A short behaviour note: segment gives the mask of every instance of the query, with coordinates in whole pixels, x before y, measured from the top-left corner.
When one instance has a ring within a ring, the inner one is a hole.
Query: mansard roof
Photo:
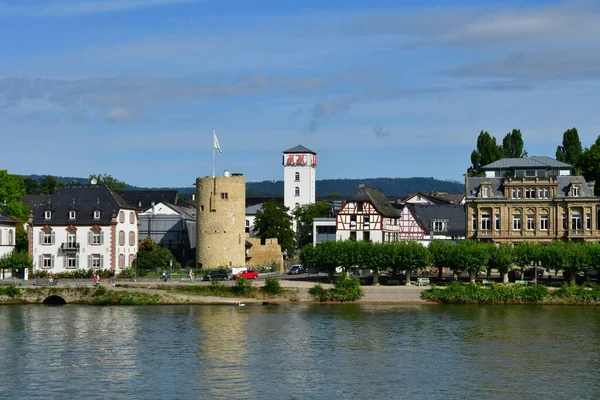
[[[490,169],[522,168],[537,168],[541,169],[558,168],[573,168],[571,165],[546,156],[529,156],[531,157],[511,158],[503,158],[481,167],[485,170]]]
[[[113,217],[122,209],[128,209],[133,210],[135,209],[116,193],[110,190],[106,185],[102,184],[93,185],[89,184],[77,184],[63,187],[55,190],[53,194],[49,196],[45,204],[40,204],[32,210],[33,214],[33,223],[37,225],[40,224],[84,224],[109,223]],[[69,211],[76,211],[76,216],[75,220],[69,219]],[[52,211],[52,216],[50,220],[45,219],[45,211]],[[100,211],[100,219],[94,219],[93,217],[94,211]]]
[[[301,145],[298,145],[282,152],[285,154],[290,153],[305,153],[316,154],[315,152]]]
[[[177,190],[148,189],[150,190],[124,190],[116,192],[137,210],[141,211],[146,210],[152,206],[152,203],[156,204],[163,203],[178,204],[178,194]]]
[[[420,204],[406,204],[414,217],[425,232],[430,232],[432,227],[432,221],[439,220],[448,220],[448,226],[447,235],[452,236],[466,236],[466,230],[465,207],[461,205],[454,205],[438,204],[434,205]]]
[[[18,221],[12,219],[8,217],[1,214],[0,215],[0,224],[7,224],[16,225]]]
[[[367,202],[371,203],[376,210],[384,217],[396,218],[400,216],[383,193],[379,190],[374,188],[370,188],[360,185],[358,189],[354,194],[348,201],[361,202]]]

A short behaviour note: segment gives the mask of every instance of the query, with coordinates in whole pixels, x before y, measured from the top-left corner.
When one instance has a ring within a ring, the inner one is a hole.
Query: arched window
[[[295,172],[295,182],[299,182],[300,180],[300,174],[299,172]]]
[[[11,246],[13,245],[13,231],[11,228],[8,232],[8,245]]]
[[[134,224],[135,222],[135,214],[134,212],[130,212],[130,224]]]
[[[299,187],[295,187],[295,196],[298,197],[300,196],[300,189]]]
[[[295,203],[295,208],[293,209],[297,209],[301,206],[300,205],[299,203]]]
[[[124,223],[125,221],[125,215],[124,211],[120,211],[119,216],[119,221],[120,223]]]
[[[119,230],[119,244],[120,246],[124,246],[125,244],[125,232],[121,230],[120,232]]]

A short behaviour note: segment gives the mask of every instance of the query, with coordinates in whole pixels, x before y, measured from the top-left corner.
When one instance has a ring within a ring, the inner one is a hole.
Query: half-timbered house
[[[354,239],[352,240],[379,242],[391,241],[398,240],[399,226],[399,215],[392,205],[382,192],[374,188],[368,188],[361,184],[356,192],[350,199],[345,202],[341,208],[336,214],[336,239],[341,240]]]

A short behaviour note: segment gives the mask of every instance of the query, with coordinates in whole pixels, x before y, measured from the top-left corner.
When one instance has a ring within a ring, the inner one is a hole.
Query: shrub
[[[212,280],[209,286],[210,291],[213,293],[218,294],[222,293],[224,286],[221,281],[216,280]]]
[[[316,301],[323,302],[324,302],[328,301],[329,297],[328,290],[325,288],[319,283],[318,283],[308,290],[309,295]]]
[[[253,288],[251,282],[247,279],[243,277],[239,277],[241,278],[236,279],[235,284],[232,291],[238,295],[246,295],[252,292]]]
[[[10,284],[5,286],[0,286],[0,296],[4,295],[13,298],[20,295],[20,289],[18,288],[14,285]]]
[[[335,287],[329,291],[329,296],[331,300],[344,302],[349,301],[355,301],[360,299],[364,294],[363,290],[360,285],[360,280],[356,278],[350,276],[344,272],[337,279],[335,283]]]
[[[281,293],[281,286],[277,277],[266,277],[265,284],[263,287],[263,291],[269,294],[273,295],[277,295]]]
[[[540,285],[531,286],[527,287],[502,285],[493,285],[488,288],[472,284],[468,285],[464,285],[461,283],[454,283],[445,288],[433,288],[422,292],[421,297],[428,300],[446,303],[456,304],[475,303],[495,303],[522,302],[535,303],[543,300],[548,295],[548,291],[547,287]]]
[[[124,268],[118,276],[118,278],[125,279],[130,279],[135,277],[135,270],[132,268]]]
[[[97,297],[106,295],[107,291],[106,287],[102,286],[97,286],[93,294],[92,293],[92,297]]]

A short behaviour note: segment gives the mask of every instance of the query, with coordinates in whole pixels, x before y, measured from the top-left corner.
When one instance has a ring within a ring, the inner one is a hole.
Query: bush
[[[600,300],[600,285],[595,285],[590,289],[584,286],[581,286],[564,284],[562,287],[552,293],[552,297],[570,300],[574,302],[581,302],[586,303]]]
[[[548,296],[548,291],[547,287],[540,285],[531,286],[527,287],[507,285],[493,285],[488,288],[472,284],[466,285],[459,283],[454,283],[445,288],[433,288],[422,292],[421,297],[427,300],[455,304],[478,303],[507,303],[511,302],[518,303],[524,302],[529,303],[535,303],[543,300]]]
[[[247,295],[252,292],[253,288],[251,282],[247,279],[243,277],[239,277],[241,278],[236,279],[235,284],[232,291],[238,295]]]
[[[221,294],[223,290],[224,286],[221,282],[221,281],[216,280],[212,280],[209,286],[210,291],[215,294]]]
[[[118,278],[125,279],[130,279],[135,277],[135,270],[132,268],[125,268],[119,273]]]
[[[310,288],[308,292],[309,294],[313,299],[313,300],[321,302],[325,302],[329,300],[329,297],[328,290],[323,287],[320,283],[318,283],[311,288]]]
[[[335,287],[329,291],[329,296],[331,300],[344,302],[349,301],[355,301],[360,299],[364,294],[362,287],[360,285],[360,281],[358,278],[354,278],[343,272],[337,279],[335,283]]]
[[[20,295],[20,289],[16,287],[17,286],[10,284],[12,285],[0,286],[0,296],[8,296],[12,298],[13,298]]]
[[[277,277],[266,277],[265,284],[262,289],[265,292],[272,295],[277,295],[281,293],[281,286]]]

